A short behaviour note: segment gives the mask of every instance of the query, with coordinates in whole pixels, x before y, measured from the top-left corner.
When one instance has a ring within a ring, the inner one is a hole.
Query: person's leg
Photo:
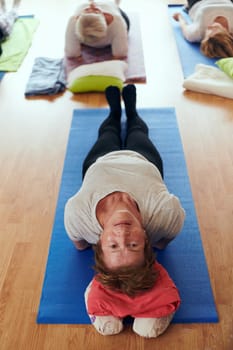
[[[164,317],[158,318],[135,318],[133,325],[133,331],[139,335],[143,337],[150,338],[155,338],[165,332],[165,331],[168,327],[173,317],[174,313]]]
[[[186,8],[188,12],[192,7],[192,6],[196,4],[198,2],[203,0],[187,0],[187,3]]]
[[[115,317],[111,315],[107,316],[96,316],[88,314],[92,324],[99,333],[103,335],[112,335],[120,333],[123,329],[123,322],[121,318]],[[92,281],[86,289],[84,296],[85,297],[85,301],[86,309],[88,310],[87,306],[88,302],[88,296],[91,286]]]
[[[110,111],[109,115],[103,122],[99,128],[98,136],[97,140],[87,155],[83,163],[83,170],[82,174],[84,179],[85,174],[87,170],[99,157],[112,151],[116,151],[121,149],[122,145],[121,136],[121,102],[120,91],[117,87],[113,86],[109,86],[105,92],[106,98],[108,102],[110,107]]]
[[[148,128],[146,124],[138,114],[136,108],[136,89],[134,85],[127,85],[123,90],[122,94],[125,105],[125,110],[127,118],[127,131],[125,143],[125,149],[133,150],[141,154],[156,166],[160,172],[163,178],[163,163],[160,155],[154,144],[153,144],[148,135]]]
[[[89,315],[92,324],[98,332],[99,333],[102,335],[112,335],[119,334],[123,329],[123,323],[121,319],[117,317],[111,316],[93,316]]]

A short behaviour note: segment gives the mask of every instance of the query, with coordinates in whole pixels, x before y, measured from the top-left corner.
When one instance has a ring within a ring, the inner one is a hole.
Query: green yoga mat
[[[13,72],[18,70],[31,45],[33,36],[39,24],[39,20],[31,16],[27,16],[23,17],[19,17],[14,24],[12,32],[10,36],[7,40],[2,43],[2,48],[3,52],[0,58],[0,79],[4,76],[4,72]]]

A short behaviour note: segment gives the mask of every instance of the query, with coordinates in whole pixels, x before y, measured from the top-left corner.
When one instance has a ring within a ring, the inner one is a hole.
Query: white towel
[[[233,80],[218,68],[202,64],[197,64],[195,68],[195,72],[185,79],[183,83],[183,87],[188,90],[209,94],[217,95],[223,97],[233,99]]]

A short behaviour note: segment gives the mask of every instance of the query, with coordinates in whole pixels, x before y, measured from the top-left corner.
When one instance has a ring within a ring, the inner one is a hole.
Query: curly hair
[[[156,257],[152,247],[150,243],[146,240],[144,251],[145,260],[142,266],[119,267],[119,268],[112,270],[108,269],[105,264],[103,258],[103,253],[100,241],[93,247],[95,254],[95,264],[94,269],[97,273],[96,278],[100,283],[110,289],[126,294],[131,297],[150,289],[154,286],[158,276],[158,272],[156,271],[154,266]]]
[[[207,40],[205,39],[202,40],[200,47],[201,52],[206,56],[212,58],[223,58],[232,57],[233,55],[233,37],[232,33],[229,33],[225,31],[224,32],[220,32],[208,38]]]

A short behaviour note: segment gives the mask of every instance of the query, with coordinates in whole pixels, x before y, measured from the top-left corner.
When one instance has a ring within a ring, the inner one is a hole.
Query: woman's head
[[[121,292],[130,296],[133,296],[139,293],[150,289],[154,286],[157,276],[156,271],[154,267],[155,259],[155,255],[151,246],[148,240],[145,240],[143,251],[143,261],[139,266],[138,264],[129,266],[129,265],[112,268],[107,267],[104,258],[103,249],[102,251],[101,240],[94,246],[95,256],[95,264],[94,268],[98,274],[96,278],[105,286],[111,289]]]
[[[104,14],[97,8],[95,8],[94,11],[90,10],[84,9],[83,13],[79,16],[77,18],[75,26],[75,32],[78,37],[80,41],[88,45],[89,44],[93,43],[97,40],[102,38],[106,36],[107,29],[107,25]]]
[[[120,267],[131,266],[139,266],[143,264],[144,260],[144,249],[147,237],[141,221],[141,216],[137,208],[133,206],[134,207],[114,210],[109,214],[105,218],[99,244],[101,245],[102,254],[102,258],[107,268],[113,270]]]
[[[221,58],[232,57],[233,55],[233,37],[232,33],[229,33],[229,31],[218,23],[214,23],[207,28],[204,39],[202,41],[200,47],[202,53],[206,56],[212,58],[216,57],[217,58]]]

